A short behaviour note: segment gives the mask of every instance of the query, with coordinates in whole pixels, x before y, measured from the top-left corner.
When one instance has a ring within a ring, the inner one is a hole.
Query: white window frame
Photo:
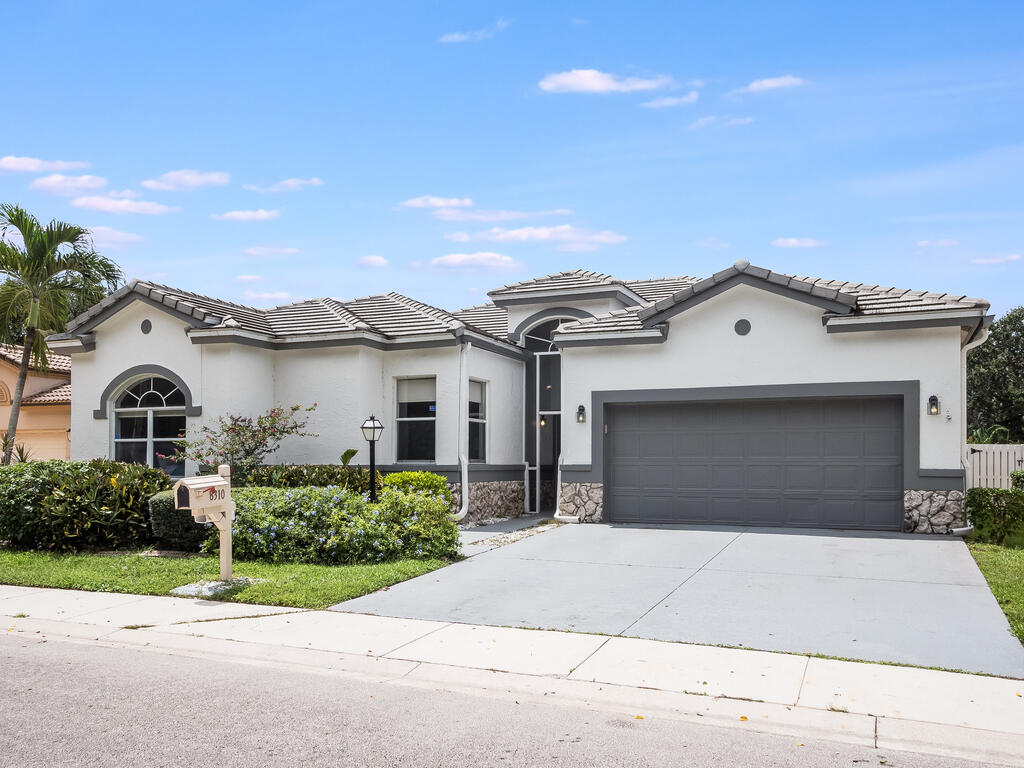
[[[119,389],[110,401],[111,414],[110,423],[110,437],[109,456],[111,460],[116,460],[116,446],[122,443],[146,443],[146,465],[154,469],[154,442],[169,442],[177,439],[154,437],[154,415],[165,416],[179,416],[186,417],[186,406],[119,407],[115,404],[123,397],[127,390],[148,379],[158,379],[169,380],[157,375],[150,375],[134,381]],[[146,417],[146,438],[117,438],[118,420],[121,416],[128,417]],[[180,388],[175,384],[175,390],[181,392]]]
[[[483,425],[483,438],[482,442],[483,454],[483,458],[475,458],[469,457],[470,463],[486,463],[489,452],[489,430],[487,424],[488,419],[489,387],[488,382],[484,380],[470,378],[469,382],[481,385],[482,396],[481,409],[482,416],[479,418],[470,417],[467,410],[467,455],[469,451],[469,424],[477,423]],[[469,399],[466,400],[468,405]]]
[[[436,464],[437,450],[437,375],[427,376],[405,376],[396,378],[395,383],[395,459],[397,464]],[[398,455],[400,442],[399,431],[399,425],[404,422],[415,422],[417,421],[424,422],[429,421],[435,424],[434,434],[433,459],[400,459]],[[434,404],[435,408],[433,416],[419,417],[400,417],[400,413],[402,401],[399,394],[400,382],[405,381],[416,381],[418,380],[432,380],[434,384]]]

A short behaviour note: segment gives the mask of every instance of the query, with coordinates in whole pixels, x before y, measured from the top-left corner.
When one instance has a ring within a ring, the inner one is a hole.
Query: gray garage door
[[[902,403],[896,398],[833,399],[610,405],[605,413],[608,430],[605,447],[605,514],[613,522],[739,524],[900,530],[903,516],[902,445]]]

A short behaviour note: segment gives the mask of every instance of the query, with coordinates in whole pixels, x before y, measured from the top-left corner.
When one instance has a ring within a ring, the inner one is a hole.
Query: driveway
[[[452,622],[565,630],[894,662],[1024,678],[1024,646],[1016,639],[965,545],[958,538],[790,529],[657,527],[609,525],[566,525],[472,557],[454,565],[378,592],[334,606],[333,610]]]

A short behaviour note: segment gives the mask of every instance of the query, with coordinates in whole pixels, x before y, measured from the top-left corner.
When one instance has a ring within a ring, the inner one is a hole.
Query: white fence
[[[1024,470],[1024,445],[978,444],[970,444],[966,446],[970,464],[970,487],[983,487],[1010,488],[1010,472]]]

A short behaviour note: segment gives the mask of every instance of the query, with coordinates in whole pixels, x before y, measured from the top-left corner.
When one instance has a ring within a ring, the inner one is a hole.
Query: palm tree
[[[42,227],[36,217],[16,205],[0,203],[0,273],[6,280],[0,287],[0,333],[10,336],[15,328],[25,329],[18,378],[12,398],[10,416],[1,464],[8,465],[11,459],[25,385],[31,361],[44,370],[48,367],[45,335],[62,329],[75,308],[94,304],[121,284],[123,277],[118,265],[95,251],[88,230],[55,220]]]

